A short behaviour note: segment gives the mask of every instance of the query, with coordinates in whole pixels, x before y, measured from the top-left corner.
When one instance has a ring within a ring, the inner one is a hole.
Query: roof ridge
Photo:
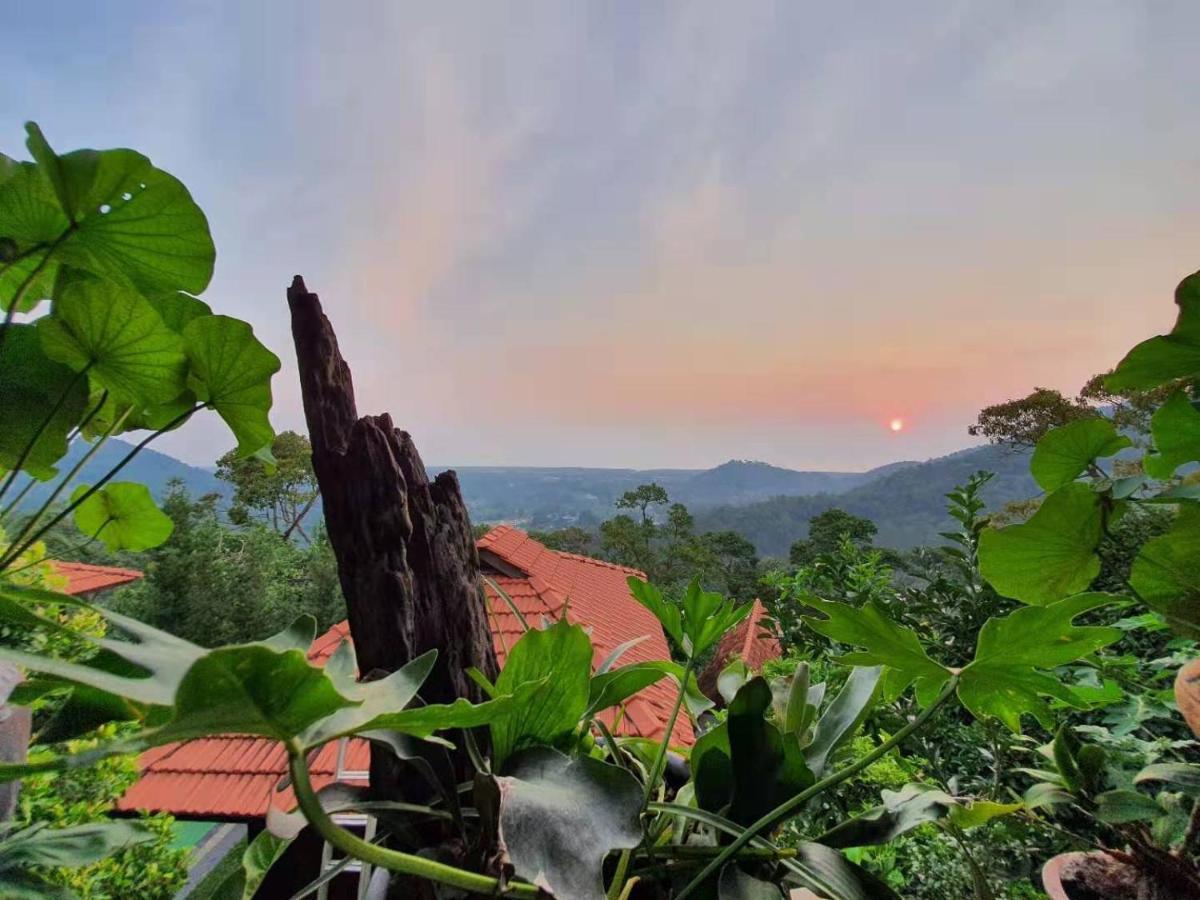
[[[625,572],[639,577],[646,581],[646,575],[642,570],[580,554],[546,548],[550,552],[567,559]]]

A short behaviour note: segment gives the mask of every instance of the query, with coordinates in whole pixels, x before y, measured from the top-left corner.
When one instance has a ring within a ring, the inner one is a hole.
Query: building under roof
[[[621,656],[620,664],[671,658],[661,626],[651,613],[634,600],[626,584],[629,576],[645,578],[640,571],[589,558],[549,549],[514,527],[499,525],[477,541],[496,653],[501,663],[523,630],[508,601],[513,602],[530,625],[559,620],[565,609],[569,620],[588,628],[594,648],[594,664],[599,664],[624,642],[641,639]],[[261,822],[271,804],[286,810],[295,806],[290,790],[275,791],[287,768],[283,746],[266,738],[226,735],[166,745],[146,752],[140,759],[142,775],[118,803],[118,810],[128,813],[143,810],[170,812],[181,818]],[[671,680],[663,679],[628,700],[620,714],[612,710],[605,720],[618,734],[662,739],[677,690]],[[319,789],[337,778],[352,783],[366,783],[370,749],[365,741],[352,739],[326,745],[310,763],[314,786]],[[342,621],[312,643],[308,659],[323,665],[341,641],[349,639],[348,624]],[[673,731],[672,744],[684,748],[695,740],[688,716],[680,716]]]

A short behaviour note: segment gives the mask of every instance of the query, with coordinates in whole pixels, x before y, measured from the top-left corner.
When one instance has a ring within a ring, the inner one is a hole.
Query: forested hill
[[[996,473],[983,492],[990,509],[998,509],[1009,501],[1031,498],[1041,493],[1028,473],[1028,453],[988,445],[969,449],[922,463],[904,465],[838,495],[784,496],[740,506],[724,505],[696,511],[696,523],[699,530],[732,529],[753,542],[762,555],[785,557],[792,542],[807,535],[808,519],[832,506],[873,520],[879,528],[876,545],[899,548],[942,542],[937,534],[954,524],[946,515],[943,495],[981,469]]]

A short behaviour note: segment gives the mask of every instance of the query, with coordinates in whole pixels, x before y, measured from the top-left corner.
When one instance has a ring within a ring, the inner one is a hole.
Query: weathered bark
[[[321,493],[327,530],[336,558],[360,673],[391,672],[429,649],[438,649],[438,662],[420,693],[426,702],[449,702],[458,697],[482,698],[464,670],[473,665],[493,678],[497,668],[469,519],[455,473],[445,472],[430,481],[410,435],[395,428],[389,415],[358,417],[350,370],[340,353],[335,335],[316,294],[308,292],[300,276],[296,276],[287,294],[315,472]],[[403,794],[402,775],[390,753],[372,750],[372,787],[378,794]],[[469,766],[460,748],[455,767],[464,776]]]

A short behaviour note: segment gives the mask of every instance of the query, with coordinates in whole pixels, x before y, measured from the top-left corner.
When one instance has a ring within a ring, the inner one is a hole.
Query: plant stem
[[[694,657],[689,657],[666,728],[665,734],[658,748],[655,759],[647,778],[643,793],[642,810],[646,809],[654,793],[655,786],[662,774],[670,742],[677,719],[684,700],[687,688],[695,662]],[[631,848],[621,851],[614,875],[607,894],[608,900],[616,900],[620,897],[632,854]]]
[[[10,326],[17,310],[26,293],[52,256],[57,245],[71,232],[70,228],[47,249],[46,253],[38,264],[23,281],[12,298],[3,320],[0,324],[0,349],[2,349]]]
[[[952,676],[933,703],[912,721],[871,752],[814,784],[764,815],[730,843],[676,896],[676,900],[685,900],[707,879],[756,836],[787,814],[829,788],[847,779],[876,761],[925,724],[940,707],[953,696],[958,682],[958,676]]]
[[[302,748],[295,740],[288,745],[289,767],[293,790],[300,808],[308,821],[323,839],[338,850],[378,867],[448,885],[467,892],[491,895],[504,894],[536,898],[541,892],[535,885],[513,882],[502,883],[496,878],[457,868],[422,857],[388,849],[365,841],[337,825],[324,810],[312,787]]]
[[[203,407],[202,403],[182,413],[162,428],[153,432],[136,445],[109,471],[78,498],[74,500],[35,533],[14,550],[12,548],[0,561],[0,571],[23,553],[46,533],[74,511],[80,505],[96,493],[115,476],[143,449],[155,438],[177,426]],[[63,482],[64,485],[96,450],[99,445],[125,420],[123,415],[109,429]],[[62,490],[61,483],[54,496]],[[46,507],[37,514],[39,518]]]

